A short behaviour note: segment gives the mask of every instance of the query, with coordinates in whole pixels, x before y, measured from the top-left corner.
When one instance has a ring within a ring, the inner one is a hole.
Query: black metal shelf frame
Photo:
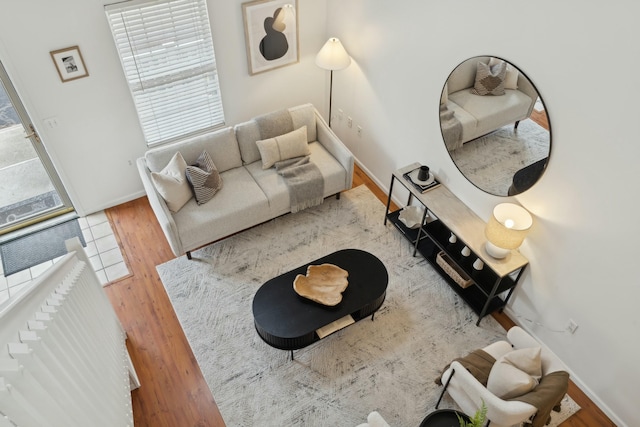
[[[438,272],[455,292],[471,307],[478,316],[477,327],[483,317],[498,310],[502,310],[509,300],[526,267],[522,267],[502,277],[486,266],[481,270],[476,270],[473,266],[473,262],[476,258],[474,254],[467,256],[462,255],[462,250],[465,245],[460,239],[454,243],[448,242],[451,233],[448,227],[438,218],[427,223],[428,206],[424,205],[424,211],[420,227],[414,228],[409,228],[398,218],[402,209],[390,212],[391,197],[396,176],[392,175],[391,183],[388,195],[386,213],[384,223],[391,222],[414,247],[413,255],[420,253]],[[436,255],[443,250],[472,280],[473,284],[465,288],[457,284],[436,262]],[[411,205],[413,196],[410,190],[406,206]],[[406,187],[405,183],[400,181],[402,185]],[[506,296],[502,296],[506,291]]]

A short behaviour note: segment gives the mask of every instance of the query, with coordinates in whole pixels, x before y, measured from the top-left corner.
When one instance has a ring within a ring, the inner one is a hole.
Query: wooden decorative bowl
[[[327,306],[334,306],[342,301],[342,294],[348,285],[348,272],[338,266],[331,264],[323,264],[319,265],[308,265],[306,275],[298,274],[293,283],[293,287],[296,293],[303,297]]]

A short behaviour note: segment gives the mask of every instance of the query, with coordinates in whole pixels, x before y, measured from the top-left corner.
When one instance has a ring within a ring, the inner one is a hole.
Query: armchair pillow
[[[207,151],[203,151],[194,164],[186,167],[186,177],[193,190],[198,205],[204,204],[213,198],[216,193],[222,186],[222,180],[214,163]]]
[[[310,152],[307,140],[307,127],[305,125],[289,133],[272,138],[256,141],[262,161],[262,169],[268,169],[273,166],[279,161],[309,155]]]
[[[177,151],[167,165],[159,172],[151,172],[151,179],[158,192],[166,202],[169,209],[173,212],[177,212],[194,196],[187,180],[185,172],[186,172],[187,165],[181,153]]]
[[[508,399],[522,395],[534,389],[538,384],[542,374],[541,359],[541,348],[525,348],[512,351],[499,358],[493,366],[490,371],[487,383],[487,388],[490,392],[503,399]]]

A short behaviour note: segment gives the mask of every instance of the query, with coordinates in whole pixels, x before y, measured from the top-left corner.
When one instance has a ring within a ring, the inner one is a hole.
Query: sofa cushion
[[[256,144],[261,155],[263,169],[267,169],[273,166],[276,162],[303,156],[310,154],[307,141],[306,126],[283,135],[272,138],[257,141]]]
[[[152,149],[146,152],[145,157],[149,170],[153,172],[158,171],[169,161],[176,151],[181,152],[187,164],[194,164],[204,149],[207,151],[220,173],[230,169],[238,167],[242,165],[241,157],[234,131],[232,127],[228,127],[220,130],[189,138],[185,140]]]
[[[487,383],[487,389],[497,396],[503,399],[508,399],[522,395],[534,389],[538,384],[542,374],[541,355],[541,349],[538,347],[534,348],[526,348],[512,351],[504,355],[497,360],[493,366],[490,372]]]
[[[471,94],[470,88],[449,94],[449,104],[447,105],[450,110],[456,110],[451,104],[453,102],[469,116],[465,120],[456,112],[456,117],[463,123],[463,142],[469,141],[468,136],[478,137],[495,130],[499,128],[506,123],[512,123],[526,116],[532,101],[530,97],[518,90],[505,90],[505,95],[496,97],[492,96],[478,96]],[[465,121],[471,121],[475,122],[476,129],[469,133],[465,132]]]
[[[292,117],[294,129],[304,126],[307,126],[307,142],[312,142],[317,140],[316,118],[314,105],[310,104],[305,104],[288,109]]]
[[[179,211],[193,196],[193,194],[187,180],[185,173],[187,165],[181,153],[176,152],[162,170],[158,172],[151,172],[151,179],[155,187],[158,192],[166,202],[169,209],[173,212]]]
[[[254,119],[238,124],[234,128],[240,151],[243,163],[248,164],[252,163],[261,159],[259,151],[256,144],[257,141],[262,139],[258,125],[255,119]],[[293,123],[294,130],[306,125],[307,127],[307,141],[310,142],[317,140],[316,120],[315,109],[312,104],[303,104],[289,109]]]
[[[474,85],[472,91],[473,94],[482,96],[487,95],[499,96],[504,95],[505,91],[504,83],[506,75],[506,63],[502,62],[491,66],[482,62],[478,62]]]
[[[183,246],[187,248],[196,248],[273,218],[273,212],[265,195],[245,168],[239,167],[220,173],[224,184],[211,201],[202,205],[197,205],[195,199],[190,200],[181,210],[173,215],[174,220]]]
[[[504,89],[518,89],[518,84],[517,86],[518,81],[519,73],[517,69],[513,65],[502,60],[494,57],[492,57],[489,62],[489,67],[501,63],[506,63],[506,74],[504,82]]]
[[[262,190],[268,197],[271,209],[275,211],[277,216],[290,211],[290,204],[289,191],[285,181],[276,171],[275,168],[263,169],[260,160],[245,166]],[[347,172],[337,160],[326,150],[322,144],[316,141],[309,144],[310,156],[310,160],[319,168],[324,180],[324,198],[337,193],[344,189]]]
[[[194,193],[197,204],[201,205],[211,200],[216,193],[222,186],[222,180],[216,167],[206,149],[197,160],[195,164],[186,167],[186,177]]]

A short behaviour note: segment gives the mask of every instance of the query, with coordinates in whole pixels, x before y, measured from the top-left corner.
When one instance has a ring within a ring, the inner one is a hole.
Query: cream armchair
[[[516,400],[504,400],[493,394],[480,382],[458,361],[453,361],[442,375],[441,380],[444,388],[436,406],[436,410],[446,390],[465,414],[474,414],[483,400],[488,408],[487,417],[492,427],[497,427],[519,425],[523,422],[528,421],[537,412],[537,408],[531,404]],[[506,335],[509,342],[503,341],[495,342],[482,349],[497,360],[502,356],[516,349],[524,349],[541,347],[540,343],[518,326],[510,329]],[[560,371],[566,371],[565,365],[554,355],[542,346],[540,354],[542,373],[542,378],[553,372]],[[564,389],[562,396],[566,391],[566,385],[563,385]],[[568,384],[568,374],[565,380]]]

